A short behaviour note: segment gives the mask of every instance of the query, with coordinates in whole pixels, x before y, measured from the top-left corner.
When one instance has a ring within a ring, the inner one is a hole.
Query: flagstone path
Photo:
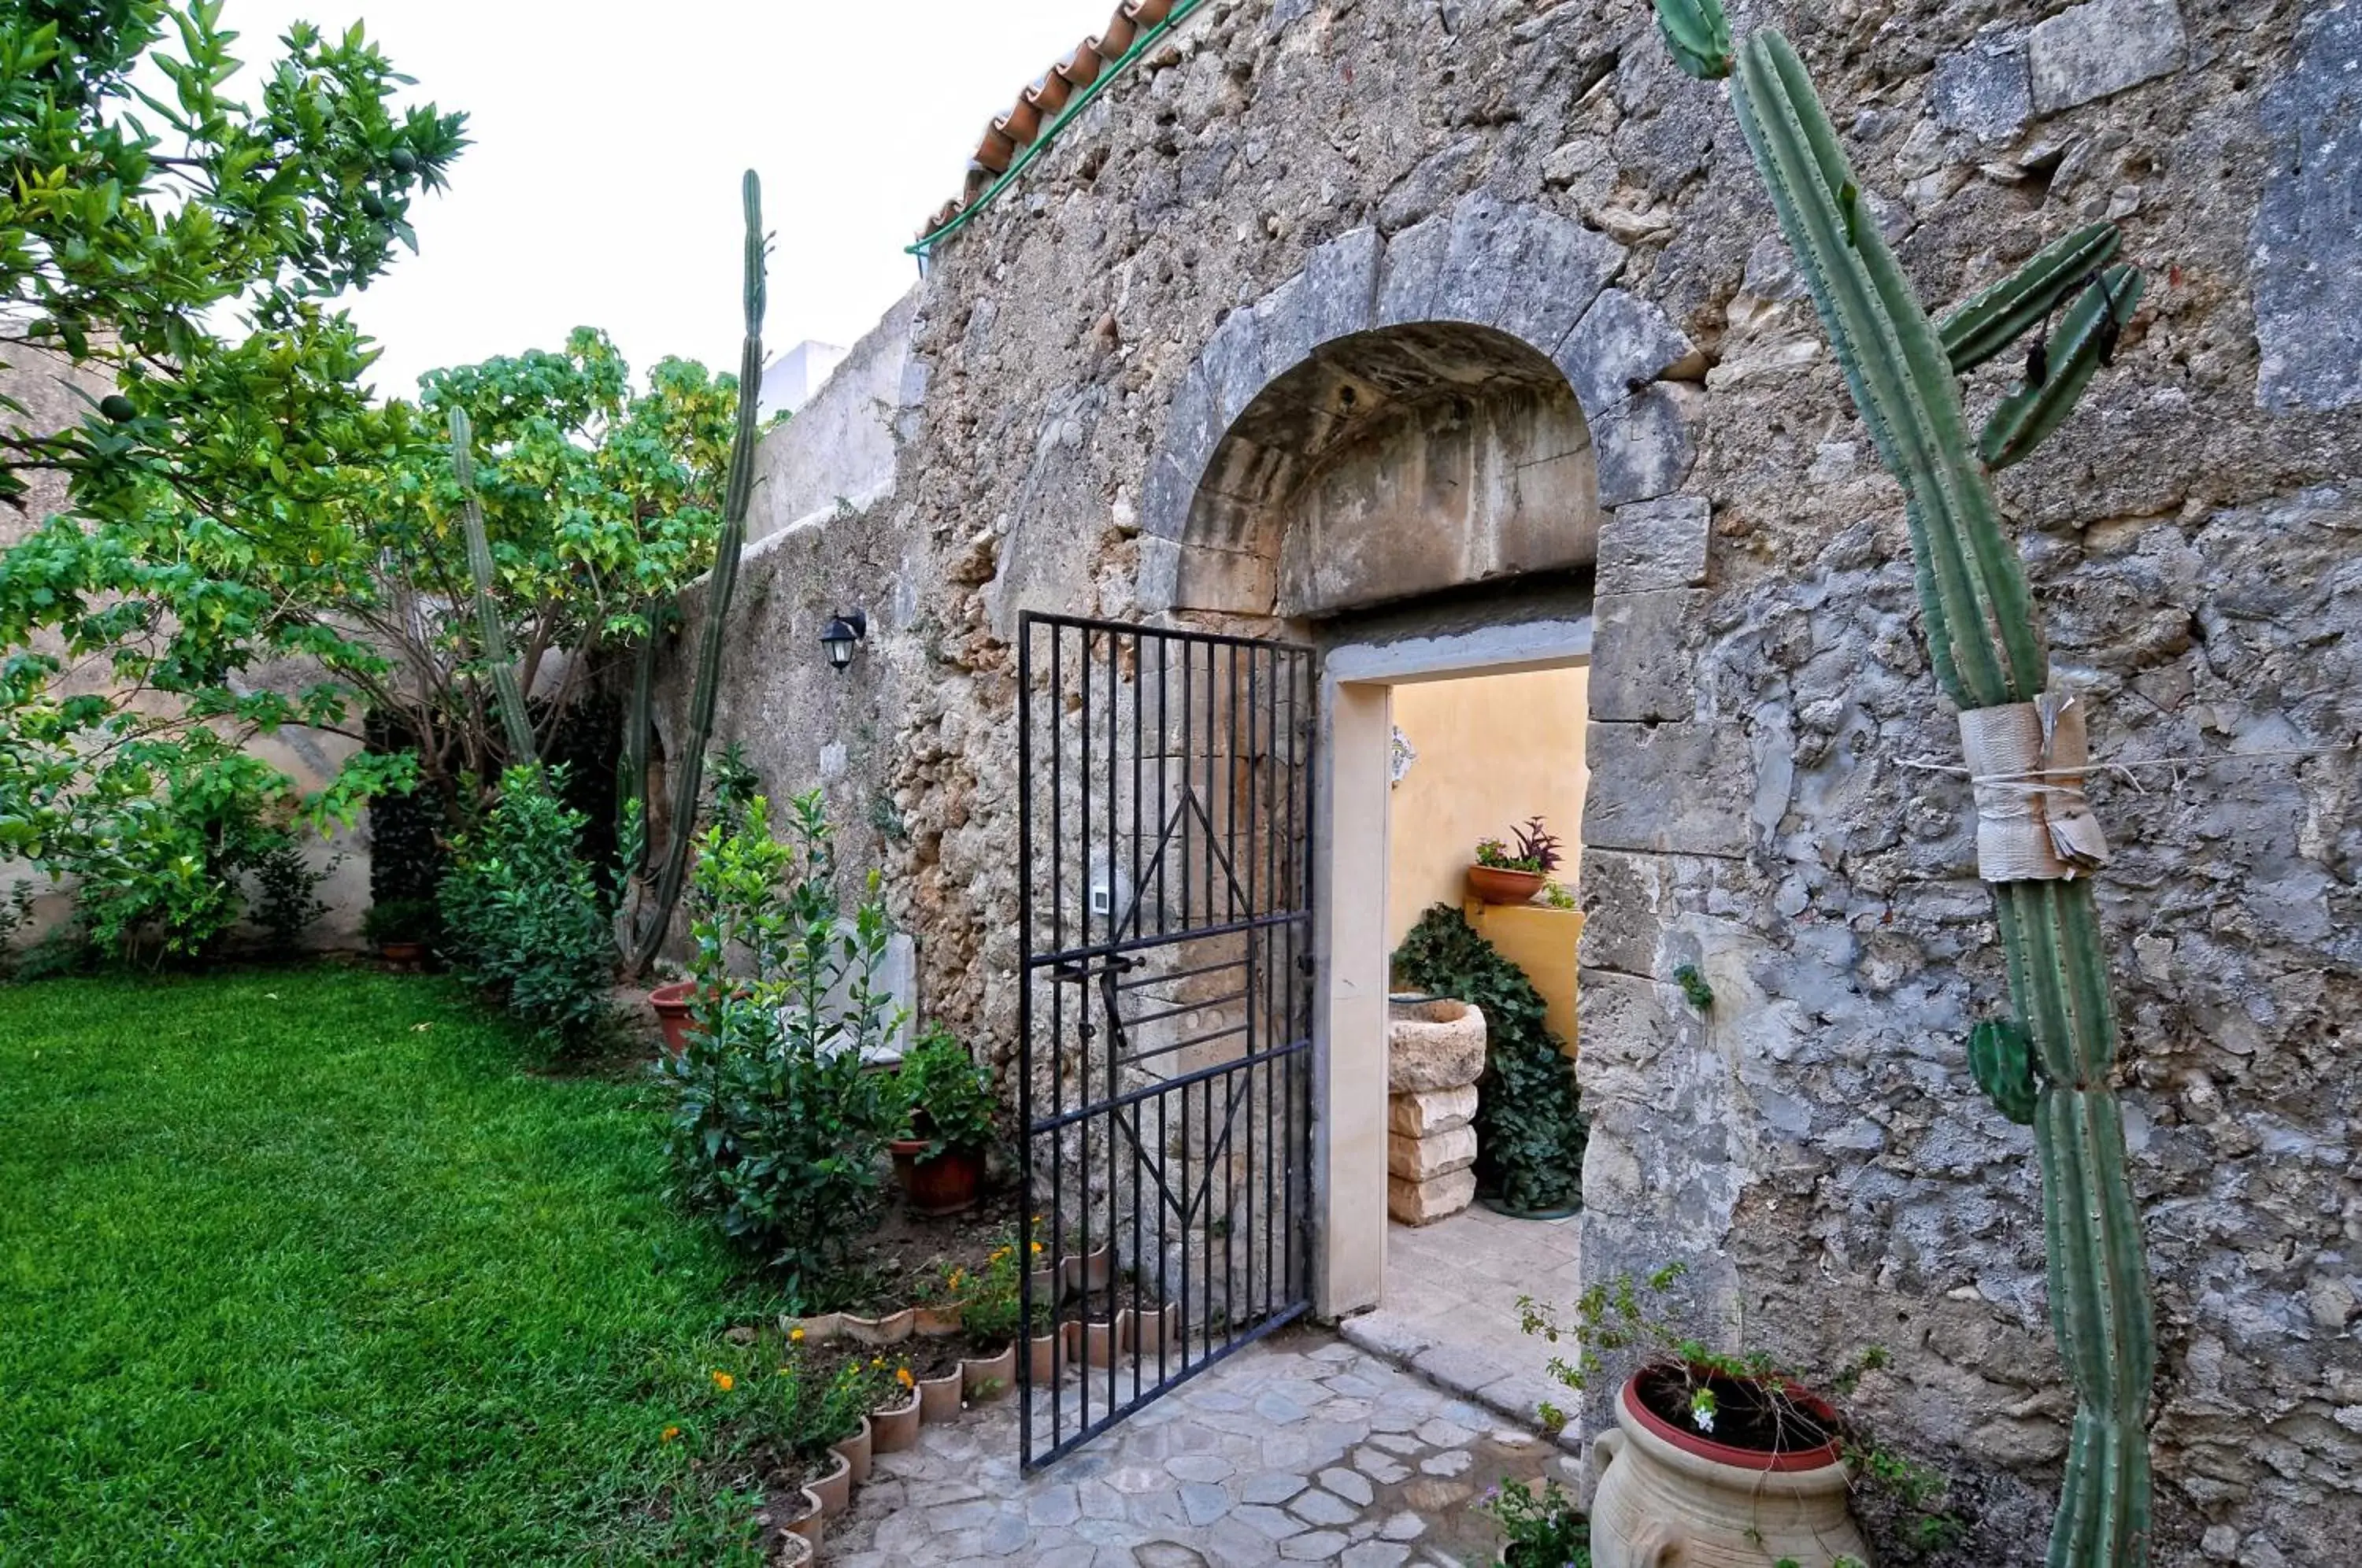
[[[1573,1458],[1498,1418],[1331,1335],[1303,1330],[1245,1349],[1037,1474],[1020,1474],[1015,1400],[987,1406],[956,1424],[926,1428],[915,1449],[879,1457],[853,1509],[831,1525],[822,1560],[832,1568],[1023,1563],[1038,1568],[1266,1568],[1275,1563],[1334,1563],[1348,1568],[1465,1568],[1491,1562],[1498,1535],[1470,1505],[1502,1478],[1573,1477]]]

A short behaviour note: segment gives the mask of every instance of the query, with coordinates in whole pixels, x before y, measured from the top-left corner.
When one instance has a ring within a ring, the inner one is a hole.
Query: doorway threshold
[[[1540,1430],[1539,1407],[1546,1401],[1572,1416],[1581,1397],[1551,1375],[1550,1360],[1573,1349],[1522,1331],[1518,1299],[1529,1295],[1542,1304],[1571,1308],[1579,1294],[1579,1216],[1555,1220],[1512,1220],[1479,1205],[1427,1227],[1389,1224],[1382,1304],[1338,1323],[1346,1341],[1529,1430]],[[1581,1449],[1581,1433],[1572,1423],[1556,1436],[1559,1445],[1572,1453]]]

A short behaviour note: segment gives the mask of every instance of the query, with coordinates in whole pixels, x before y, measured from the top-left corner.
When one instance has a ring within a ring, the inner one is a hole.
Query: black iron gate
[[[1024,1464],[1043,1465],[1206,1367],[1302,1313],[1308,1305],[1312,937],[1310,848],[1315,655],[1293,645],[1027,613],[1020,643],[1021,1162],[1032,1209],[1019,1372]]]

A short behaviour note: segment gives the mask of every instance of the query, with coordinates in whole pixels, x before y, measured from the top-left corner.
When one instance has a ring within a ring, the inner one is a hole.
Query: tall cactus
[[[1937,327],[1929,319],[1877,228],[1800,60],[1783,36],[1765,29],[1733,50],[1717,0],[1657,0],[1660,23],[1677,62],[1698,78],[1729,77],[1737,117],[1878,451],[1903,487],[1927,640],[1940,688],[1962,712],[2031,701],[2047,687],[2047,660],[2021,559],[2002,530],[1987,472],[2024,458],[2064,419],[2076,395],[2112,354],[2118,326],[2139,296],[2140,275],[2110,262],[2118,237],[2103,225],[2066,237]],[[2150,1484],[2146,1420],[2156,1362],[2146,1256],[2127,1177],[2120,1106],[2111,1083],[2119,1047],[2092,884],[2079,878],[1992,883],[2016,1018],[1981,1025],[1970,1052],[1975,1078],[2008,1116],[2032,1125],[2040,1160],[2052,1326],[2078,1397],[2062,1497],[2048,1545],[2050,1568],[2127,1568],[2148,1562]],[[2023,386],[1996,408],[1981,444],[1970,439],[1956,376],[2047,323],[2063,305],[2066,315],[2055,344],[2037,339]]]
[[[685,881],[705,752],[712,739],[729,613],[738,575],[754,480],[762,364],[761,327],[767,304],[766,255],[758,176],[750,169],[744,174],[744,333],[737,386],[739,398],[715,561],[708,578],[707,605],[682,759],[675,784],[672,834],[651,901],[639,911],[624,940],[626,976],[643,971],[661,945]],[[455,409],[450,417],[453,464],[464,498],[464,519],[480,635],[513,761],[535,761],[534,735],[493,600],[492,561],[474,490],[470,433],[466,414]],[[652,604],[638,651],[624,747],[627,804],[640,804],[651,715],[654,654],[663,608]]]

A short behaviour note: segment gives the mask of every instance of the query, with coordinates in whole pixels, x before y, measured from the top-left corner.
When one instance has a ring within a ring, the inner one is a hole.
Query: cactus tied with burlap
[[[2114,1074],[2120,1044],[2090,875],[2107,855],[2081,790],[2087,767],[2081,704],[2048,689],[2048,664],[2022,562],[2002,529],[1988,475],[2025,457],[2063,421],[2097,370],[2108,363],[2144,283],[2135,269],[2112,262],[2119,235],[2104,224],[2070,234],[1938,323],[1931,322],[1879,231],[1801,61],[1784,38],[1767,28],[1735,46],[1717,0],[1656,0],[1661,30],[1676,61],[1693,77],[1727,78],[1739,125],[1881,458],[1903,486],[1927,645],[1939,685],[1959,712],[1979,817],[1980,873],[1992,888],[2015,1016],[1980,1024],[1966,1051],[1974,1079],[2010,1120],[2031,1126],[2040,1156],[2051,1322],[2078,1399],[2061,1500],[2048,1547],[2049,1568],[2128,1568],[2148,1562],[2151,1488],[2146,1424],[2156,1358],[2147,1261],[2129,1183]],[[1980,439],[1970,438],[1958,377],[2033,333],[2023,383],[1996,405]]]

